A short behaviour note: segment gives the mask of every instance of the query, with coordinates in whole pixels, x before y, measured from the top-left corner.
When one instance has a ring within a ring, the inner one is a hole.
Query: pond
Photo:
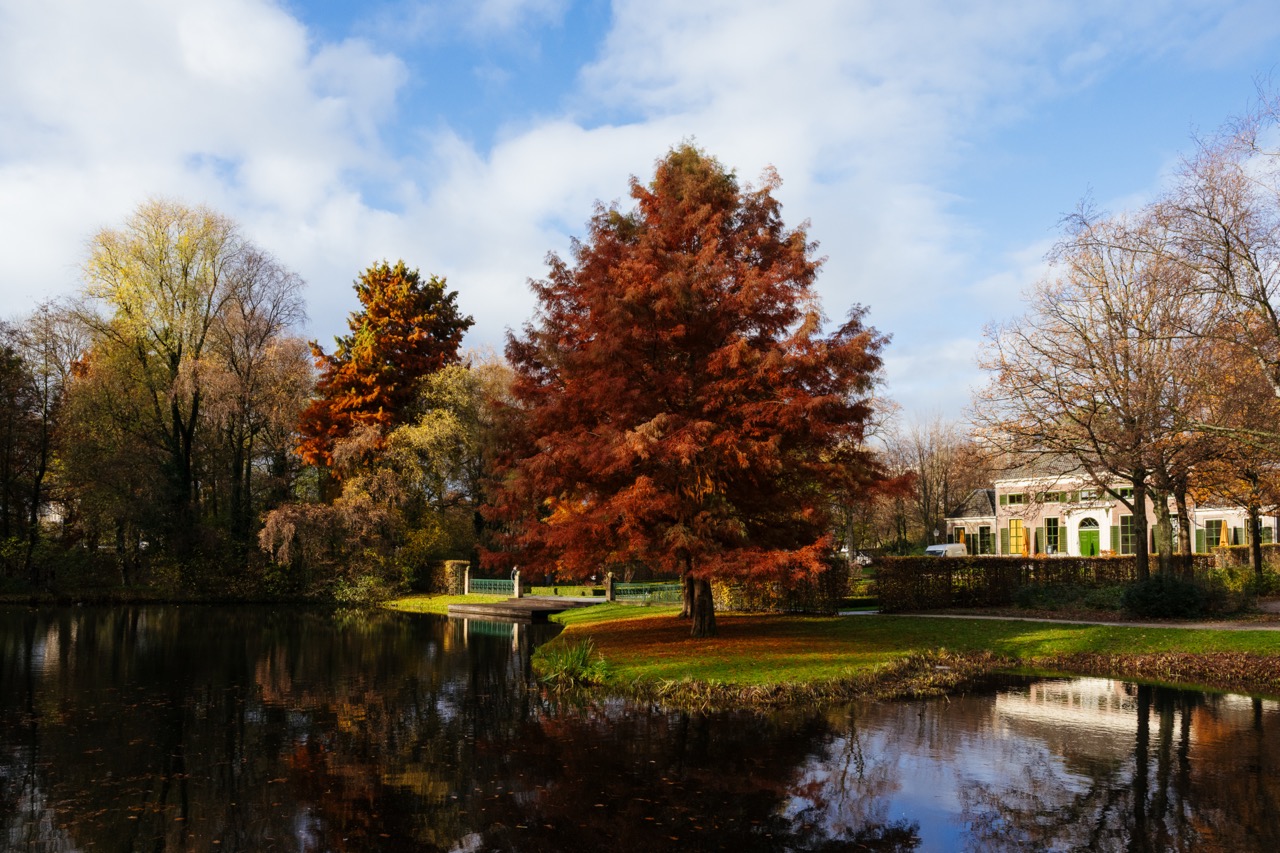
[[[1273,701],[1152,688],[1103,679],[1004,679],[950,700],[862,704],[773,715],[668,713],[615,701],[579,706],[556,703],[528,680],[529,651],[556,630],[387,613],[348,617],[298,610],[197,607],[0,609],[0,849],[19,851],[367,851],[956,850],[1280,850],[1280,705]]]

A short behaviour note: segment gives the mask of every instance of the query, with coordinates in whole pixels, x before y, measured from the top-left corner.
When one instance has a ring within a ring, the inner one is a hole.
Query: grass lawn
[[[511,596],[503,594],[482,594],[460,595],[423,594],[407,596],[385,602],[383,606],[389,609],[417,613],[432,613],[446,616],[448,605],[466,603],[489,603],[508,600]],[[593,596],[592,587],[562,585],[555,587],[534,586],[524,594],[531,596],[551,595],[589,597]]]
[[[772,685],[855,677],[905,658],[942,649],[955,653],[989,653],[1019,666],[1077,671],[1088,667],[1070,665],[1070,661],[1171,660],[1170,656],[1232,660],[1265,657],[1259,664],[1280,673],[1280,632],[1205,630],[1079,625],[1053,625],[1021,621],[966,620],[887,616],[829,617],[717,614],[718,637],[696,641],[688,636],[688,623],[676,620],[677,607],[628,608],[617,604],[568,612],[555,617],[567,630],[550,645],[573,644],[589,637],[610,668],[610,680],[621,684],[686,679],[743,686]],[[1135,676],[1118,669],[1117,675]]]
[[[383,606],[389,609],[413,613],[429,613],[447,616],[447,607],[452,604],[472,604],[505,601],[510,597],[505,595],[491,595],[474,594],[470,595],[418,595],[401,598],[386,602]]]

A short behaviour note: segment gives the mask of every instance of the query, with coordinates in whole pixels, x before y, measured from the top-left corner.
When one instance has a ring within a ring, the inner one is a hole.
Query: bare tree
[[[1053,253],[1051,274],[1031,292],[1029,313],[1011,323],[990,329],[981,362],[993,378],[976,403],[976,418],[993,445],[1018,454],[1044,454],[1068,460],[1132,512],[1138,573],[1145,578],[1150,573],[1146,503],[1154,471],[1151,449],[1179,433],[1179,401],[1170,395],[1170,378],[1181,368],[1180,358],[1196,300],[1186,268],[1161,247],[1158,226],[1149,219],[1099,219],[1082,214],[1069,221],[1066,236]],[[1127,484],[1132,493],[1114,487],[1117,481]]]
[[[311,361],[300,339],[289,339],[290,332],[305,318],[301,299],[302,279],[266,254],[249,245],[243,251],[231,282],[229,298],[214,318],[210,344],[211,364],[209,411],[225,451],[224,467],[228,475],[228,518],[231,537],[243,554],[250,549],[253,517],[253,477],[260,435],[269,428],[295,424],[313,386]]]
[[[34,418],[32,441],[35,451],[28,507],[27,543],[24,562],[30,581],[37,586],[42,583],[41,568],[32,560],[40,532],[40,513],[48,502],[48,478],[54,459],[54,442],[66,392],[77,360],[84,354],[87,344],[83,329],[65,307],[49,303],[41,304],[15,331],[14,341],[28,369]]]
[[[1209,333],[1231,346],[1243,346],[1253,357],[1274,394],[1280,397],[1280,313],[1276,310],[1280,291],[1280,151],[1267,148],[1264,142],[1280,125],[1280,98],[1263,96],[1253,112],[1233,122],[1215,136],[1200,142],[1194,156],[1185,161],[1174,189],[1153,207],[1154,214],[1177,248],[1176,259],[1187,267],[1212,319],[1197,334]]]
[[[942,531],[947,512],[956,506],[975,489],[989,486],[991,471],[973,439],[956,423],[935,415],[926,422],[914,424],[904,430],[893,430],[887,436],[885,457],[889,469],[900,475],[911,474],[911,490],[900,498],[909,508],[921,542],[933,543],[934,531]],[[908,536],[907,529],[902,529],[901,535]]]

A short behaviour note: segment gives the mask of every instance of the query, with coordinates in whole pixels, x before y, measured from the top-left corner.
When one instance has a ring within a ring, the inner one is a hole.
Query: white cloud
[[[254,0],[216,0],[178,4],[135,2],[90,4],[55,2],[5,4],[0,10],[0,108],[6,129],[0,149],[0,231],[22,248],[0,257],[7,312],[22,311],[38,298],[71,288],[86,240],[99,226],[117,223],[146,196],[161,195],[208,203],[240,219],[260,242],[270,247],[271,223],[289,220],[300,230],[333,219],[323,208],[348,205],[352,181],[387,171],[377,138],[405,75],[404,64],[355,40],[311,49],[306,29],[271,3]]]
[[[472,8],[472,27],[480,31],[511,30],[531,22],[543,23],[556,21],[562,18],[568,5],[568,0],[475,0],[466,4]]]
[[[967,333],[972,330],[955,329],[951,336],[923,341],[909,350],[901,350],[890,347],[885,356],[886,383],[894,400],[902,404],[905,419],[919,421],[940,413],[955,419],[971,405],[975,393],[987,379],[975,363],[981,342]]]
[[[252,237],[309,280],[312,326],[321,337],[338,331],[352,305],[350,282],[366,264],[386,256],[447,276],[478,323],[468,343],[500,343],[504,327],[520,325],[533,308],[524,281],[542,276],[546,251],[567,252],[570,235],[582,235],[594,201],[626,200],[628,175],[648,179],[654,159],[690,136],[750,181],[771,163],[781,172],[788,224],[808,219],[828,261],[819,283],[828,312],[837,320],[854,301],[871,306],[871,322],[896,338],[889,351],[890,392],[907,406],[936,410],[969,384],[976,332],[986,320],[1012,313],[1017,292],[1036,279],[1044,248],[1036,244],[980,269],[973,248],[979,237],[943,180],[974,158],[1000,127],[1020,120],[1036,105],[1096,81],[1124,57],[1169,50],[1194,55],[1244,25],[1228,19],[1206,36],[1213,4],[1201,4],[913,3],[616,0],[610,33],[559,114],[512,116],[488,151],[466,142],[466,128],[417,126],[397,98],[419,73],[444,88],[450,72],[406,53],[405,60],[359,39],[325,43],[271,0],[120,1],[109,3],[0,1],[0,233],[21,250],[0,254],[4,314],[26,310],[38,298],[73,286],[84,243],[97,227],[120,222],[141,199],[154,193],[212,205],[239,220]],[[514,39],[529,28],[563,21],[565,0],[398,2],[380,21],[392,43],[457,35]],[[399,144],[393,157],[382,142],[391,132],[418,145]]]
[[[438,43],[461,34],[476,41],[499,37],[511,37],[529,28],[541,25],[554,25],[562,21],[569,6],[569,0],[399,0],[377,11],[369,28],[385,39],[400,43],[411,42]]]

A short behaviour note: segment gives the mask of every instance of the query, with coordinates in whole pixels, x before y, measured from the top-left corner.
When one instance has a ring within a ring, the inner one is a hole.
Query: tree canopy
[[[302,316],[301,279],[247,240],[233,221],[210,209],[153,199],[139,206],[122,228],[103,229],[93,239],[85,269],[87,301],[78,315],[89,330],[90,347],[82,362],[81,379],[72,389],[76,444],[67,446],[68,456],[84,463],[68,474],[84,497],[118,491],[101,473],[116,464],[136,486],[102,501],[89,498],[84,504],[103,507],[103,522],[118,529],[139,512],[135,505],[144,491],[152,497],[150,541],[162,540],[183,558],[196,552],[198,527],[217,516],[244,550],[250,541],[255,443],[269,425],[295,419],[299,400],[310,391],[310,373],[287,334]]]
[[[572,264],[551,254],[549,277],[533,284],[539,311],[519,336],[510,334],[506,353],[516,372],[512,437],[498,467],[504,486],[494,509],[510,526],[513,555],[522,565],[586,577],[611,564],[639,561],[685,579],[695,636],[714,633],[711,579],[755,577],[791,581],[820,572],[830,551],[831,491],[875,479],[878,473],[861,440],[871,412],[869,397],[885,338],[863,324],[864,311],[857,306],[831,335],[822,335],[823,318],[813,286],[820,264],[803,228],[786,229],[774,192],[780,180],[770,171],[760,189],[742,188],[733,173],[692,145],[681,145],[659,161],[651,184],[630,183],[635,210],[598,207],[583,242],[574,242]]]
[[[457,291],[447,291],[445,280],[432,275],[424,281],[417,269],[409,269],[401,259],[391,266],[385,260],[368,267],[353,285],[363,309],[348,316],[350,334],[337,338],[335,351],[328,355],[315,341],[310,345],[320,374],[317,384],[318,395],[300,418],[298,452],[308,464],[332,466],[334,443],[350,435],[357,425],[372,424],[387,430],[405,423],[421,378],[458,360],[458,347],[474,320],[456,308]]]

